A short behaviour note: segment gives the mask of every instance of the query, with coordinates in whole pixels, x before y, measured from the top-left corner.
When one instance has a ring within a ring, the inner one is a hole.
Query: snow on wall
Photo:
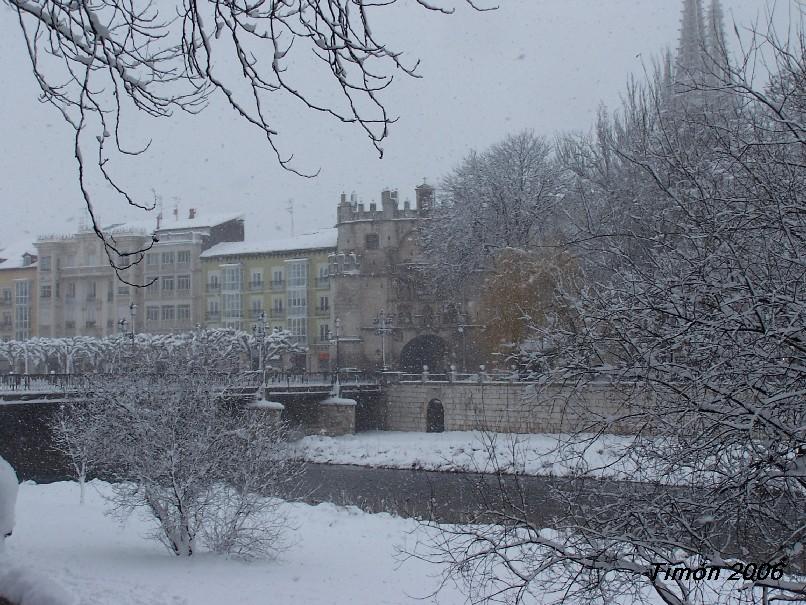
[[[0,456],[0,550],[2,550],[6,537],[11,534],[14,527],[15,515],[15,508],[18,490],[18,482],[16,473],[9,463]]]

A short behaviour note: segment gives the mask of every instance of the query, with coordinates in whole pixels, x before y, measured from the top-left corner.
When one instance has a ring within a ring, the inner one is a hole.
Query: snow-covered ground
[[[142,537],[151,529],[147,522],[133,516],[124,527],[104,513],[106,505],[101,495],[110,486],[96,481],[90,484],[85,505],[80,505],[77,483],[23,484],[19,488],[16,528],[6,545],[5,563],[0,559],[0,576],[11,567],[28,571],[27,581],[43,577],[52,591],[59,586],[80,605],[286,605],[390,605],[423,603],[464,604],[465,598],[451,586],[435,597],[421,600],[438,586],[437,569],[421,561],[409,560],[399,564],[395,548],[409,541],[417,523],[383,514],[370,514],[329,504],[318,505],[288,504],[296,529],[291,532],[292,546],[276,560],[246,563],[203,552],[185,560],[170,555],[160,544]]]
[[[374,431],[336,437],[306,436],[294,444],[294,454],[310,462],[359,465],[363,466],[451,471],[488,472],[517,470],[524,474],[561,476],[567,474],[572,464],[583,464],[595,474],[624,478],[631,477],[632,470],[616,460],[630,438],[610,435],[593,439],[573,457],[557,452],[558,440],[563,436],[544,434],[511,434],[464,431],[433,433]]]

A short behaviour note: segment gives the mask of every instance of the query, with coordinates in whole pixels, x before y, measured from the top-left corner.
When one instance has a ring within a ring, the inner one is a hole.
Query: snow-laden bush
[[[169,373],[105,376],[89,381],[81,413],[63,416],[54,428],[70,436],[70,443],[84,449],[77,454],[95,462],[96,471],[115,481],[113,502],[121,513],[127,514],[135,508],[145,510],[156,521],[155,537],[177,556],[191,556],[201,544],[214,551],[244,557],[271,555],[280,548],[287,524],[276,497],[293,492],[300,465],[286,458],[285,426],[262,410],[228,403],[221,398],[221,387],[207,372],[180,373],[183,368],[176,366]]]

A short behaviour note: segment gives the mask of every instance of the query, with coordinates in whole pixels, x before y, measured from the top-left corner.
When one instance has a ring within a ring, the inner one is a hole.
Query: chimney
[[[194,208],[190,208],[189,211],[188,215],[188,219],[195,219],[196,217],[196,209]]]

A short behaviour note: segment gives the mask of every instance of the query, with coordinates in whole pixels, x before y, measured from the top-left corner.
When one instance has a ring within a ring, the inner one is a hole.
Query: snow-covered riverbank
[[[317,505],[287,504],[295,528],[288,533],[292,544],[277,560],[246,563],[203,552],[185,560],[171,555],[159,544],[142,537],[151,530],[148,523],[133,515],[124,527],[105,514],[106,504],[101,496],[110,488],[106,483],[95,481],[90,484],[85,505],[79,505],[78,485],[71,482],[40,485],[25,483],[20,486],[16,527],[7,547],[0,573],[15,568],[23,571],[19,590],[47,587],[52,594],[61,591],[67,600],[33,600],[22,602],[34,604],[77,603],[81,605],[218,605],[225,603],[244,605],[340,605],[372,605],[418,603],[464,604],[464,598],[450,586],[441,592],[436,599],[426,598],[438,585],[438,569],[413,559],[399,565],[395,548],[409,541],[417,522],[380,514],[371,514],[330,504]]]
[[[569,456],[569,452],[558,452],[558,435],[485,433],[475,431],[434,433],[374,431],[336,437],[306,436],[294,444],[293,453],[309,462],[395,468],[464,472],[518,472],[531,475],[563,476],[575,465],[583,465],[594,474],[629,479],[632,470],[617,460],[629,441],[629,437],[605,436],[594,439],[577,449],[578,456]]]

